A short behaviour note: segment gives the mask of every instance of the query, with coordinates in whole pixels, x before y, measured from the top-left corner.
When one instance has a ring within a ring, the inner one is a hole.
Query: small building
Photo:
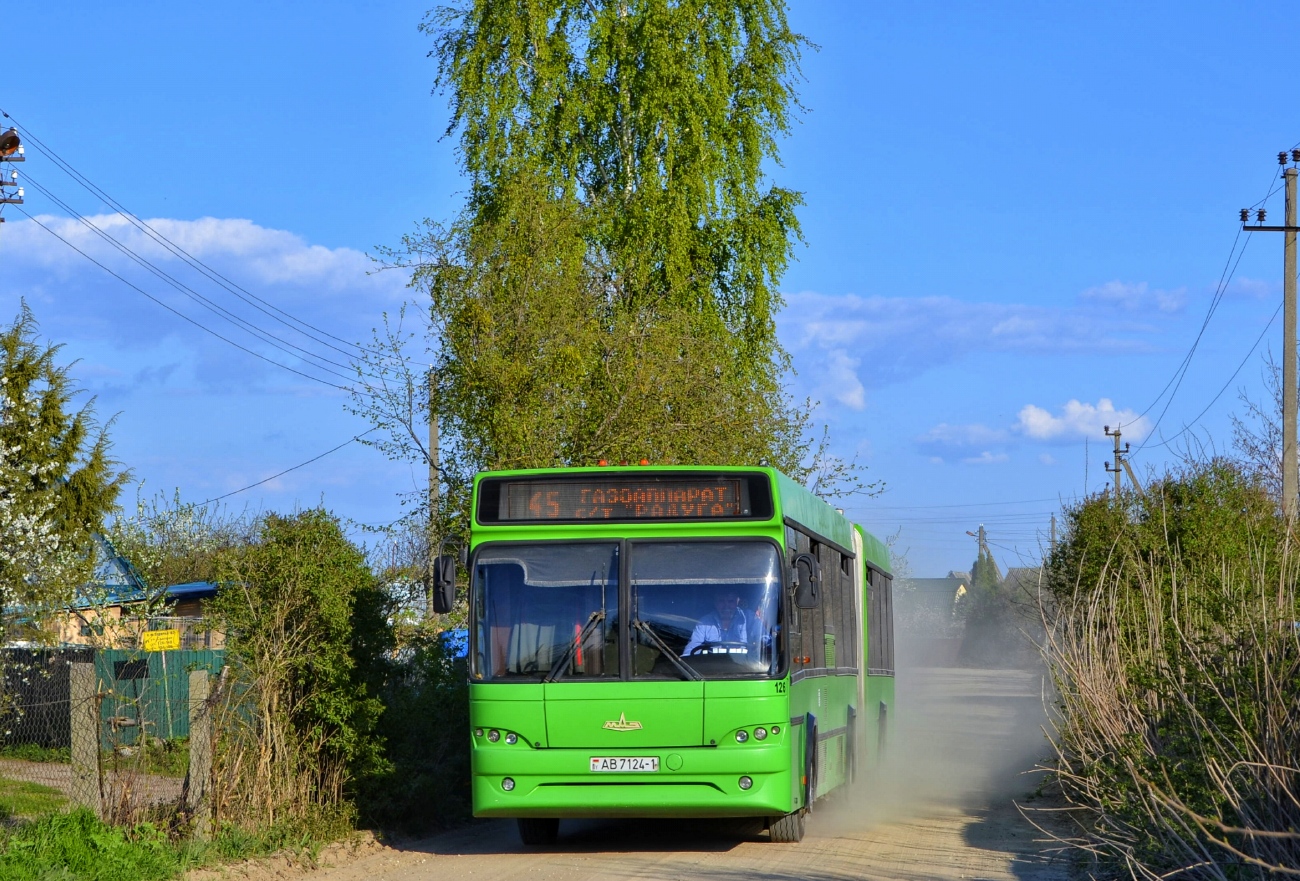
[[[121,556],[104,537],[96,535],[99,551],[94,577],[79,589],[74,600],[54,622],[54,637],[63,646],[95,646],[105,648],[134,648],[140,646],[142,632],[149,630],[177,630],[182,651],[224,648],[224,634],[207,629],[204,622],[204,605],[218,592],[218,585],[210,582],[194,582],[150,589],[127,559]]]

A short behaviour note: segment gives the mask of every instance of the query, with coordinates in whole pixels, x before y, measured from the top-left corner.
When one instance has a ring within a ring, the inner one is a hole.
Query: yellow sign
[[[177,650],[180,646],[180,632],[176,629],[145,631],[142,636],[143,649],[150,652],[159,651]]]

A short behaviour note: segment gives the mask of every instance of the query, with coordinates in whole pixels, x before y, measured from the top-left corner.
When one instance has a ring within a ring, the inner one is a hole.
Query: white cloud
[[[1228,286],[1227,291],[1229,295],[1254,299],[1262,299],[1280,294],[1280,286],[1278,282],[1244,277],[1236,277]]]
[[[975,457],[969,457],[962,459],[963,463],[977,465],[998,464],[1003,463],[1009,460],[1009,456],[1004,453],[995,454],[987,450]]]
[[[344,385],[351,377],[349,342],[366,342],[385,311],[392,312],[407,296],[405,273],[372,273],[376,265],[364,254],[351,248],[329,248],[309,243],[295,233],[263,227],[244,219],[150,219],[143,222],[209,269],[198,269],[119,215],[101,215],[86,219],[158,270],[150,272],[75,219],[42,215],[39,222],[131,284],[124,284],[30,220],[6,223],[0,241],[5,256],[6,290],[0,297],[0,311],[15,314],[20,296],[31,305],[45,335],[63,341],[84,343],[103,361],[143,384],[194,384],[231,388],[250,382],[264,384],[271,376],[299,388],[316,387],[218,339],[214,334],[292,368]],[[222,311],[279,338],[276,345],[256,337]],[[310,366],[296,346],[342,365]]]
[[[940,365],[992,351],[1055,356],[1060,354],[1142,352],[1154,349],[1147,340],[1155,328],[1136,319],[1116,320],[1115,316],[1079,307],[1060,308],[998,303],[972,303],[944,296],[912,298],[850,295],[836,296],[807,292],[787,295],[786,307],[778,317],[779,336],[820,400],[841,400],[847,407],[865,398],[865,391],[914,377]]]
[[[1039,463],[1049,466],[1056,464],[1057,460],[1051,455],[1047,453],[1043,453],[1038,456]]]
[[[836,350],[829,353],[824,369],[825,379],[817,393],[818,398],[828,398],[856,411],[864,410],[866,403],[866,391],[858,377],[857,369],[861,360],[851,357],[843,350]]]
[[[1126,436],[1131,436],[1134,440],[1144,437],[1150,430],[1149,420],[1138,416],[1133,410],[1117,410],[1109,398],[1101,398],[1096,405],[1072,399],[1061,408],[1059,415],[1054,415],[1047,410],[1032,404],[1027,405],[1019,412],[1015,430],[1027,437],[1042,441],[1072,440],[1085,437],[1095,438],[1101,435],[1105,426],[1122,426]]]
[[[1180,311],[1186,304],[1186,292],[1183,288],[1172,291],[1151,290],[1146,282],[1130,283],[1115,280],[1085,290],[1079,295],[1082,302],[1115,307],[1130,312],[1154,309],[1160,312],[1169,313]]]
[[[952,448],[971,447],[1003,442],[1007,440],[1008,434],[1003,430],[990,428],[981,424],[952,425],[945,423],[941,423],[917,438],[917,442],[925,446]]]

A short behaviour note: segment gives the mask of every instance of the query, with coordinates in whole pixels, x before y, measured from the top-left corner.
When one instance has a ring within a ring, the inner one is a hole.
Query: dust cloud
[[[1005,635],[1005,651],[996,653],[1009,666],[965,666],[958,664],[959,641],[918,638],[915,633],[898,632],[897,643],[894,719],[881,763],[862,774],[857,785],[819,820],[842,832],[869,829],[882,824],[935,816],[996,812],[1021,821],[1015,805],[1035,803],[1047,776],[1041,769],[1053,753],[1043,729],[1049,730],[1046,707],[1049,679],[1024,635],[1014,632]]]

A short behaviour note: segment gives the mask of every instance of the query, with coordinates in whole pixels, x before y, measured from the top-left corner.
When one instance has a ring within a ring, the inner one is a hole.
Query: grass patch
[[[150,740],[143,751],[141,768],[147,773],[173,777],[184,777],[188,771],[189,759],[189,746],[188,739],[175,739],[173,740]]]
[[[60,789],[31,782],[14,780],[0,777],[0,815],[27,817],[34,817],[60,810],[67,802],[67,798]]]
[[[0,745],[0,759],[10,759],[42,763],[70,763],[70,747],[45,747],[35,744],[26,744],[10,744]]]
[[[194,862],[188,851],[173,846],[162,832],[150,824],[124,829],[107,826],[96,819],[88,810],[80,809],[71,813],[50,815],[0,834],[0,877],[10,881],[165,881],[176,877]]]

